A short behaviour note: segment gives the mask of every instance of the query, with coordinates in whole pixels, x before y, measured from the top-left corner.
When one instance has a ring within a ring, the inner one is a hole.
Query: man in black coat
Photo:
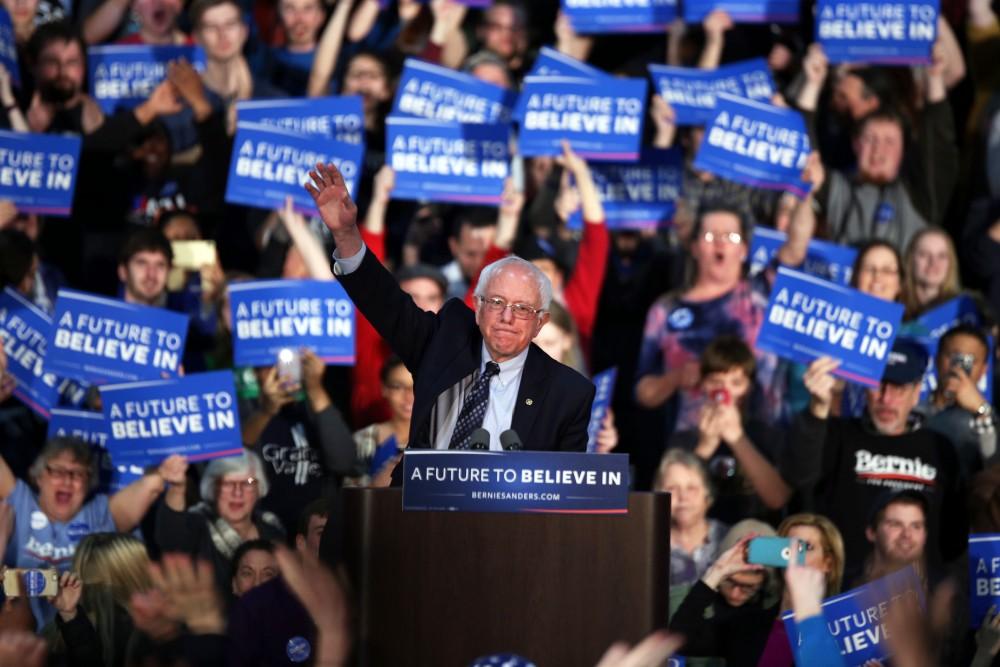
[[[587,442],[587,427],[595,388],[586,378],[549,357],[531,342],[548,320],[552,289],[546,277],[529,262],[510,256],[483,269],[476,291],[477,308],[475,313],[457,299],[448,301],[437,315],[418,309],[373,254],[367,252],[356,225],[357,209],[347,192],[342,176],[333,165],[317,165],[306,186],[335,241],[334,272],[357,307],[391,346],[414,376],[414,401],[408,447],[464,450],[470,446],[470,433],[481,426],[490,432],[490,449],[501,450],[499,435],[510,428],[518,435],[525,449],[583,451]]]

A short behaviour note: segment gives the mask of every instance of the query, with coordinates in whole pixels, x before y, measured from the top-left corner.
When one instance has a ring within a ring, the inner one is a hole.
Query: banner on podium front
[[[434,510],[492,512],[610,514],[627,514],[629,478],[627,455],[553,452],[505,451],[406,450],[404,457],[403,510]]]
[[[364,144],[364,117],[361,96],[243,100],[237,103],[237,122],[248,122],[274,126],[281,129],[301,134],[322,136],[342,142],[360,145]]]
[[[926,63],[930,61],[931,51],[936,40],[939,9],[939,0],[893,0],[889,1],[849,0],[818,0],[815,16],[815,35],[830,63],[901,64]]]
[[[312,197],[303,186],[310,181],[308,174],[318,163],[332,163],[340,170],[349,193],[355,197],[358,180],[363,166],[364,146],[330,138],[292,132],[268,124],[243,122],[237,125],[225,196],[227,202],[271,210],[284,209],[286,197],[291,197],[296,209],[310,215],[317,215]]]
[[[570,76],[534,76],[525,78],[523,90],[517,106],[520,123],[519,148],[523,156],[557,155],[562,153],[562,142],[566,139],[579,156],[595,160],[618,161],[633,161],[638,159],[645,115],[647,88],[645,79],[616,79],[612,87],[608,81]]]
[[[610,33],[661,32],[677,17],[677,0],[630,0],[626,2],[619,0],[562,0],[561,6],[572,25],[575,32],[579,34]]]
[[[756,350],[771,352],[783,358],[807,364],[820,357],[827,356],[841,361],[840,366],[832,374],[867,386],[878,387],[903,315],[903,304],[893,303],[781,266],[777,272],[765,318],[757,337]]]
[[[648,68],[657,93],[674,109],[677,125],[706,125],[715,116],[716,94],[722,93],[753,100],[768,102],[776,90],[766,59],[757,58],[721,66],[713,70],[650,64]]]
[[[16,132],[0,130],[0,198],[12,201],[21,212],[61,216],[70,215],[77,178],[81,141],[79,137]]]
[[[140,466],[157,465],[170,455],[182,454],[190,461],[199,461],[242,454],[243,447],[233,374],[229,370],[188,375],[174,379],[101,386],[102,407],[108,434],[107,447],[115,465],[127,464]]]
[[[514,97],[514,92],[478,79],[469,74],[419,60],[411,58],[405,61],[392,109],[392,115],[406,115],[433,120],[466,123],[509,123]]]
[[[200,71],[205,68],[205,53],[201,47],[192,45],[108,45],[89,47],[87,54],[87,60],[90,86],[94,98],[105,113],[111,114],[119,107],[130,109],[147,100],[153,91],[166,77],[167,65],[172,61],[184,58]]]
[[[504,123],[482,124],[463,124],[400,116],[391,116],[386,120],[387,134],[387,161],[395,172],[395,185],[391,194],[394,199],[468,203],[473,204],[500,204],[505,180],[510,172],[509,125]]]
[[[172,377],[177,375],[182,359],[188,327],[188,316],[163,309],[139,305],[68,289],[59,289],[52,327],[46,345],[45,370],[66,377],[93,383]]]
[[[285,348],[309,348],[328,364],[349,365],[354,364],[355,342],[355,308],[341,285],[334,281],[302,280],[266,280],[233,283],[228,287],[233,331],[234,364],[238,366],[271,366],[275,364],[279,351]]]
[[[846,286],[850,284],[853,267],[858,251],[850,246],[844,246],[812,238],[808,244],[806,259],[801,267],[795,267],[806,273],[834,283]],[[772,228],[755,226],[750,248],[750,274],[754,276],[772,265],[780,249],[787,241],[787,234]]]

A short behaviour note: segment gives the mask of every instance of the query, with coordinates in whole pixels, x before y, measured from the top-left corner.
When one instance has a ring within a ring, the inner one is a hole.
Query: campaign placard
[[[0,294],[0,339],[7,357],[8,371],[16,381],[14,395],[43,418],[47,418],[55,400],[59,381],[54,374],[43,369],[46,352],[46,342],[50,335],[52,321],[48,315],[8,286]]]
[[[793,0],[685,0],[683,4],[683,17],[686,23],[699,23],[712,11],[717,9],[726,11],[736,23],[798,23],[799,4]]]
[[[167,65],[172,61],[185,59],[201,72],[205,67],[205,54],[201,47],[192,45],[106,45],[88,47],[87,58],[89,79],[92,95],[104,112],[110,114],[120,107],[130,109],[144,102],[158,85],[166,78]]]
[[[500,204],[505,180],[510,173],[509,124],[463,124],[400,116],[391,116],[386,120],[387,136],[387,161],[395,172],[395,185],[392,193],[393,199],[483,204]]]
[[[411,58],[405,61],[392,108],[392,115],[407,115],[432,120],[465,123],[506,123],[510,121],[514,98],[514,92],[478,79],[469,74]]]
[[[590,166],[591,175],[604,209],[606,226],[610,229],[641,229],[665,226],[672,222],[676,211],[676,202],[681,198],[683,190],[684,164],[683,153],[679,147],[667,149],[644,148],[638,163],[593,162]],[[567,227],[578,230],[583,225],[582,214],[578,210],[569,217]]]
[[[575,32],[580,34],[609,33],[661,32],[677,17],[677,0],[630,0],[626,2],[619,0],[562,0],[561,5],[563,11],[569,19]]]
[[[128,381],[176,376],[181,364],[188,327],[188,316],[163,309],[128,303],[74,290],[59,289],[52,326],[46,345],[45,369],[61,376],[97,384],[113,381]]]
[[[6,68],[13,86],[19,88],[21,84],[20,77],[20,70],[18,64],[16,38],[11,17],[6,8],[0,6],[0,64]]]
[[[200,461],[240,454],[243,449],[233,373],[229,370],[188,375],[173,379],[106,385],[100,389],[108,437],[107,446],[115,466],[124,464],[140,466],[157,465],[170,455],[182,454],[190,461]]]
[[[513,451],[406,450],[404,454],[403,509],[489,512],[627,514],[629,478],[628,456],[624,454],[597,455],[584,453]]]
[[[270,125],[295,133],[322,136],[346,143],[364,145],[364,117],[361,96],[338,97],[293,98],[253,100],[241,100],[236,104],[238,122],[246,122]]]
[[[816,38],[831,63],[861,62],[867,64],[908,64],[929,62],[932,49],[937,37],[937,25],[939,10],[939,0],[902,0],[880,1],[852,0],[819,0],[815,14],[815,28]]]
[[[617,375],[617,367],[612,367],[595,375],[592,380],[596,388],[595,396],[592,405],[588,429],[588,438],[587,453],[594,453],[597,449],[597,443],[596,439],[613,400],[615,382]]]
[[[615,79],[610,74],[560,52],[550,47],[542,46],[527,76],[557,76],[576,77],[596,79]]]
[[[757,187],[791,192],[802,198],[811,187],[800,178],[810,155],[810,143],[804,120],[799,112],[793,110],[719,93],[717,97],[716,113],[706,130],[693,166],[726,179]]]
[[[354,363],[355,341],[355,315],[354,306],[341,285],[334,281],[294,280],[266,280],[233,283],[229,287],[233,333],[234,361],[235,366],[272,366],[283,348],[310,348],[328,364],[349,365]]]
[[[677,126],[704,125],[711,121],[715,114],[716,98],[717,93],[725,93],[738,97],[766,102],[770,100],[776,90],[766,59],[757,58],[721,66],[712,70],[651,64],[647,66],[657,93],[675,110]]]
[[[66,136],[16,132],[0,130],[0,198],[12,201],[21,212],[58,216],[70,215],[77,178],[81,140],[79,136]]]
[[[926,400],[938,387],[937,371],[935,362],[940,340],[947,331],[961,324],[984,328],[986,324],[979,307],[973,298],[967,295],[961,295],[919,316],[911,325],[913,337],[928,351],[928,366],[922,381],[921,400]],[[993,340],[991,336],[986,336],[989,348],[986,358],[987,362],[985,372],[977,383],[977,388],[987,401],[992,401],[994,356],[992,352]]]
[[[756,350],[773,352],[781,357],[807,364],[820,357],[827,356],[840,360],[840,365],[832,374],[867,386],[878,387],[903,315],[903,306],[801,272],[779,267],[768,305],[765,320],[759,331],[756,343]]]
[[[242,122],[237,125],[225,196],[226,202],[270,210],[283,209],[287,197],[292,197],[294,208],[310,215],[317,214],[312,198],[302,185],[310,181],[308,174],[318,163],[334,163],[343,175],[349,193],[354,195],[363,165],[364,146],[340,141],[330,138],[292,132],[268,124]]]
[[[970,534],[968,542],[970,618],[971,628],[979,628],[990,608],[996,604],[1000,609],[1000,534],[994,533]]]
[[[562,140],[568,140],[576,153],[583,157],[595,160],[621,161],[638,159],[646,106],[647,85],[645,79],[616,79],[611,87],[607,81],[576,77],[548,76],[525,77],[523,91],[517,105],[521,114],[520,123],[519,150],[523,156],[556,155],[562,154]]]
[[[845,286],[850,284],[853,267],[858,249],[812,238],[808,244],[806,259],[800,269],[805,273]],[[772,265],[778,252],[787,240],[787,234],[772,228],[755,226],[750,247],[749,270],[751,275],[755,275]]]
[[[891,654],[884,617],[894,604],[909,604],[914,602],[923,608],[925,603],[922,583],[911,565],[867,584],[826,600],[822,604],[822,613],[828,630],[835,640],[845,664],[851,667],[863,667],[869,660],[886,661]],[[787,611],[782,616],[790,642],[794,645],[802,641],[795,623],[793,611]]]

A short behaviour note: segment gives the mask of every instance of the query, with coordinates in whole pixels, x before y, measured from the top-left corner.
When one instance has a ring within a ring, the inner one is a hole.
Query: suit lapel
[[[548,388],[545,372],[545,353],[535,345],[531,343],[522,374],[511,422],[511,428],[515,430],[526,449],[532,449],[532,430],[535,419],[542,407]]]

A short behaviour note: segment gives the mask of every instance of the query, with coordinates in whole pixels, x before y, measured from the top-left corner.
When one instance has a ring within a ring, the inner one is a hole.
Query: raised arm
[[[725,43],[725,32],[733,28],[733,20],[725,10],[717,9],[711,12],[704,18],[703,25],[705,36],[705,44],[698,62],[699,69],[715,69],[719,66]]]
[[[381,9],[379,0],[361,0],[356,7],[354,12],[351,16],[347,29],[347,39],[351,42],[359,42],[363,40],[368,36],[375,24]]]
[[[284,225],[292,240],[294,245],[301,255],[311,277],[317,280],[333,280],[333,276],[326,253],[319,241],[309,229],[303,216],[294,210],[291,197],[287,197],[284,210],[279,214],[279,218]]]
[[[560,9],[557,15],[554,27],[556,39],[556,50],[577,60],[585,62],[589,56],[593,45],[593,38],[579,35],[575,30],[569,17]]]
[[[109,509],[116,527],[120,532],[128,532],[137,526],[155,501],[164,490],[168,479],[175,479],[179,471],[186,471],[187,463],[183,456],[175,454],[164,460],[156,470],[144,476],[113,495],[109,500]]]
[[[825,177],[825,172],[818,153],[814,152],[810,155],[806,170],[803,175],[803,179],[811,185],[810,191],[796,205],[792,213],[786,240],[778,252],[778,260],[780,264],[793,267],[800,266],[805,260],[809,244],[814,235],[816,226],[816,214],[814,208],[814,195],[822,187]]]
[[[307,88],[307,96],[316,97],[328,94],[330,81],[333,75],[341,51],[352,4],[351,0],[339,0],[316,48]]]
[[[82,32],[84,40],[88,45],[95,45],[104,42],[110,38],[124,19],[131,5],[131,0],[105,0],[100,6],[83,21]]]

